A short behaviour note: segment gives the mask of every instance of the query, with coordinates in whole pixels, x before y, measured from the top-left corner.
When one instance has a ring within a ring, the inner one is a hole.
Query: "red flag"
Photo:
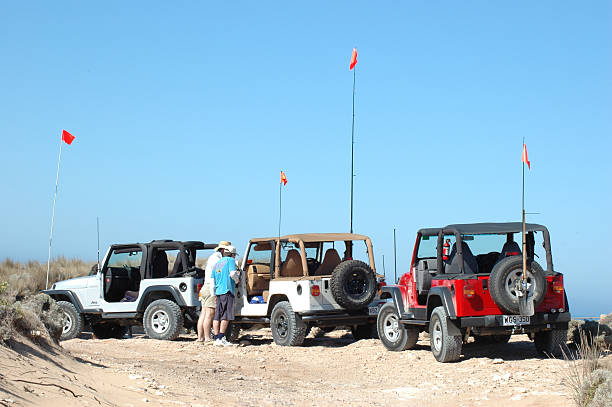
[[[287,178],[284,172],[282,171],[281,170],[281,175],[280,182],[284,185],[288,184],[287,183]]]
[[[350,67],[349,70],[352,70],[355,66],[357,62],[357,52],[356,48],[354,48],[352,54],[350,63]]]
[[[528,159],[526,144],[524,144],[522,158],[522,162],[527,164],[529,169],[530,169],[530,162]]]
[[[62,141],[69,145],[72,143],[75,138],[72,134],[65,130],[62,130]]]

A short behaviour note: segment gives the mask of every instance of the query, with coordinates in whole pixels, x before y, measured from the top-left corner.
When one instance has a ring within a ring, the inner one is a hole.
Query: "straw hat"
[[[226,249],[231,246],[231,242],[227,241],[220,241],[218,245],[214,250],[216,251],[219,249]]]

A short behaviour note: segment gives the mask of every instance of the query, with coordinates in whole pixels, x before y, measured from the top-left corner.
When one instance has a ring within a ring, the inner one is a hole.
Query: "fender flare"
[[[381,288],[381,292],[385,292],[390,294],[392,298],[399,316],[401,317],[405,312],[404,304],[400,288],[397,286],[391,286],[387,285],[382,287]]]
[[[430,306],[430,301],[432,297],[436,297],[440,298],[440,300],[446,311],[446,312],[450,319],[457,319],[456,311],[452,300],[452,296],[450,291],[448,287],[442,286],[438,286],[430,288],[427,300],[427,305],[428,313],[434,308]]]
[[[427,305],[428,319],[431,318],[430,314],[434,307],[432,303],[430,306],[430,300],[438,297],[447,314],[447,326],[450,336],[461,336],[462,334],[460,328],[455,321],[457,321],[457,317],[451,294],[449,288],[444,286],[431,287],[427,300]]]
[[[76,295],[72,291],[68,290],[43,290],[42,293],[49,295],[53,299],[57,301],[62,299],[57,298],[63,296],[68,297],[69,301],[73,304],[79,313],[83,313],[84,311],[83,307],[80,301]]]
[[[186,305],[182,297],[176,287],[169,285],[157,285],[148,287],[143,291],[140,297],[137,307],[137,312],[144,312],[145,308],[145,304],[147,304],[147,297],[151,294],[157,292],[161,292],[170,293],[174,300],[178,305],[182,307]]]

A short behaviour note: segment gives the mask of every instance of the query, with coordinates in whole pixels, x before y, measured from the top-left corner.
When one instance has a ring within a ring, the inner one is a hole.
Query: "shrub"
[[[584,339],[590,344],[595,341],[601,349],[608,349],[612,348],[612,330],[611,326],[612,318],[612,313],[601,318],[600,321],[588,320],[571,320],[568,329],[568,341],[572,342],[579,346]]]
[[[612,405],[612,371],[605,369],[598,369],[593,371],[586,381],[585,380],[580,390],[579,396],[582,403],[580,406],[591,407],[608,407]]]
[[[606,351],[595,341],[591,338],[588,338],[589,332],[585,331],[581,331],[579,337],[575,353],[563,351],[564,359],[569,363],[565,382],[572,392],[572,397],[576,405],[580,407],[602,407],[612,405],[612,372],[607,364],[603,363],[601,357]]]
[[[64,316],[63,312],[51,297],[45,294],[37,294],[27,298],[22,301],[16,301],[14,297],[8,297],[6,293],[10,291],[10,287],[5,284],[0,284],[0,343],[6,344],[18,334],[23,335],[33,340],[38,341],[43,340],[48,338],[57,343],[62,332],[63,320]]]

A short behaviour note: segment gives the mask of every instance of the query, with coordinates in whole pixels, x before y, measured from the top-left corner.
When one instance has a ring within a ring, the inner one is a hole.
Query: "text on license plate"
[[[369,311],[369,315],[377,315],[379,310],[379,307],[377,306],[370,306],[368,307]]]
[[[527,325],[530,324],[530,316],[516,315],[504,315],[502,325],[507,326],[523,325]]]

